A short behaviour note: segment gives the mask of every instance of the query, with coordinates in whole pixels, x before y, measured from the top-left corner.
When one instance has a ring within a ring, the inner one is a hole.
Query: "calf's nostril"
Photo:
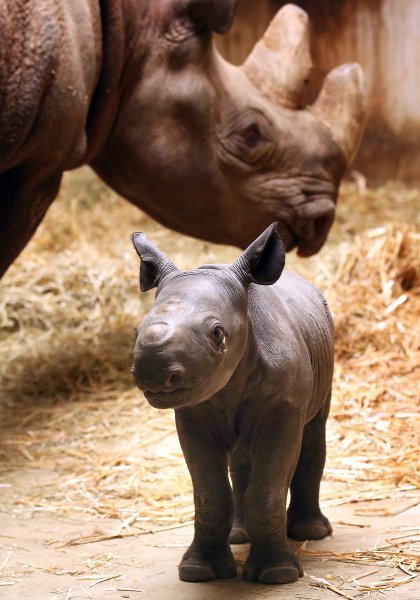
[[[181,387],[185,375],[185,371],[182,367],[178,367],[175,369],[171,370],[166,379],[165,383],[165,387],[169,389],[175,389]]]
[[[164,392],[171,392],[183,387],[183,383],[186,375],[186,371],[182,365],[177,365],[172,367],[156,366],[156,365],[152,368],[147,368],[147,365],[141,365],[137,364],[132,367],[131,371],[134,376],[135,381],[140,390],[144,392],[151,392],[155,393]]]

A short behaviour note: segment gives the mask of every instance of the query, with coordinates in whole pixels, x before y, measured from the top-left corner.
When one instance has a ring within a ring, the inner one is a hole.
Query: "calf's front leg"
[[[288,405],[284,403],[267,412],[265,418],[261,419],[253,432],[250,447],[252,462],[252,471],[250,481],[244,499],[244,509],[247,528],[251,543],[250,553],[243,569],[243,578],[247,581],[256,581],[267,584],[292,583],[304,574],[297,558],[288,546],[286,510],[287,491],[298,459],[301,444],[303,425],[303,418]]]
[[[193,484],[195,509],[195,533],[193,541],[179,565],[179,578],[183,581],[193,582],[206,581],[218,578],[223,579],[236,577],[236,565],[228,541],[233,519],[233,511],[232,492],[228,477],[228,452],[216,423],[211,414],[203,405],[175,410],[178,435]]]

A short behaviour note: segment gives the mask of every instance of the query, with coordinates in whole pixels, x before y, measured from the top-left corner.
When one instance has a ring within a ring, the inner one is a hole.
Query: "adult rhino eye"
[[[253,148],[257,147],[263,138],[259,126],[255,123],[253,123],[245,129],[242,135],[245,142],[248,147]]]
[[[214,345],[219,349],[221,349],[225,346],[226,340],[226,334],[224,329],[222,325],[218,324],[216,324],[213,328],[212,333],[212,337]]]

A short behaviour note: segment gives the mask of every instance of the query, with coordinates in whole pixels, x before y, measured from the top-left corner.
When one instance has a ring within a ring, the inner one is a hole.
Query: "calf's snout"
[[[186,373],[184,367],[181,365],[170,367],[155,369],[152,371],[146,370],[136,364],[134,364],[131,370],[138,386],[143,392],[150,392],[154,393],[175,391],[183,387]]]
[[[168,350],[173,344],[173,340],[175,336],[175,329],[170,323],[160,322],[150,324],[145,327],[140,329],[136,345],[133,365],[131,370],[138,386],[144,392],[158,393],[161,392],[172,392],[183,387],[186,377],[186,370],[182,363],[176,359],[171,361],[166,355],[165,359],[162,354],[165,349]]]

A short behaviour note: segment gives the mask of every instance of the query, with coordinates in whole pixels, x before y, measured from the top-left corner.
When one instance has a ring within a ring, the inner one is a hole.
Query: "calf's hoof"
[[[293,583],[303,576],[303,570],[297,558],[290,559],[286,557],[285,559],[262,565],[248,561],[245,563],[242,575],[242,579],[248,582],[258,582],[264,584],[282,584]]]
[[[231,530],[229,537],[229,544],[243,544],[249,542],[249,536],[247,531],[244,525],[239,525],[241,524],[236,525],[234,524]]]
[[[184,556],[178,568],[179,572],[179,580],[186,582],[203,582],[218,579],[227,579],[236,577],[237,570],[234,558],[230,551],[211,558],[201,556],[196,553]]]
[[[288,517],[288,537],[291,539],[300,541],[309,540],[320,540],[326,537],[332,533],[332,528],[330,522],[324,515],[320,514],[319,516],[305,518],[298,518]]]

